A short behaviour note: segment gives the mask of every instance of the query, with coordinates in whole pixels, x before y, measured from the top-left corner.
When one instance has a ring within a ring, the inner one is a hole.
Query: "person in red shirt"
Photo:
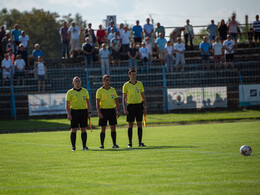
[[[102,25],[99,25],[99,31],[98,29],[96,35],[99,46],[100,49],[102,45],[105,41],[105,34],[106,34],[104,29],[102,29]]]

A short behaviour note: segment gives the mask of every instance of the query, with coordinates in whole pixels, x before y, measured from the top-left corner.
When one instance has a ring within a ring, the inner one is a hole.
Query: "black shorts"
[[[142,42],[142,38],[140,37],[135,37],[134,40],[135,43],[141,43]]]
[[[20,77],[24,77],[25,76],[25,72],[23,71],[16,71],[15,74],[15,76]]]
[[[88,124],[88,111],[87,109],[84,109],[80,110],[71,110],[71,114],[72,118],[71,123],[71,128],[78,128],[79,124],[81,129],[85,127],[86,128]]]
[[[113,48],[112,53],[113,59],[115,59],[120,60],[120,50],[116,52]]]
[[[260,32],[255,32],[254,35],[255,42],[257,40],[260,40]]]
[[[226,61],[232,62],[233,60],[234,62],[234,54],[226,54]]]
[[[100,110],[103,116],[102,120],[100,117],[99,120],[99,126],[107,126],[107,121],[109,121],[109,125],[112,126],[117,124],[116,112],[114,108],[112,109],[102,109]]]
[[[134,122],[136,118],[136,122],[139,122],[143,120],[143,112],[144,106],[143,108],[143,103],[139,103],[141,104],[128,104],[127,107],[128,114],[127,117],[127,122]]]
[[[45,81],[45,76],[43,75],[38,75],[38,80],[41,81]]]

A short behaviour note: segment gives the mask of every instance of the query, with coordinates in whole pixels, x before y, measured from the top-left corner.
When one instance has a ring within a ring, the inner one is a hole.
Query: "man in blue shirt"
[[[168,41],[164,38],[162,33],[159,34],[159,39],[158,37],[155,43],[157,44],[157,52],[159,56],[159,58],[161,62],[162,65],[165,64],[165,46],[167,42]]]
[[[207,30],[209,33],[209,41],[211,42],[215,42],[215,39],[217,35],[217,25],[214,24],[214,20],[211,20],[211,24],[209,26],[208,24]]]
[[[16,47],[18,47],[20,43],[19,38],[19,37],[21,34],[21,30],[19,28],[18,24],[15,24],[14,28],[11,32],[11,33],[13,37],[13,39],[15,43]]]
[[[142,42],[143,32],[142,32],[143,30],[141,26],[139,24],[139,20],[137,20],[136,23],[136,25],[132,27],[132,32],[134,36],[134,42],[136,43],[140,43]]]
[[[107,32],[110,33],[111,32],[111,28],[115,29],[114,30],[114,32],[117,32],[118,31],[116,27],[117,26],[115,26],[113,21],[111,21],[109,27],[108,25]]]
[[[211,46],[209,42],[208,43],[207,39],[205,35],[203,38],[203,40],[200,45],[199,47],[201,52],[202,58],[202,70],[206,69],[205,68],[206,65],[208,70],[209,70],[209,57]]]

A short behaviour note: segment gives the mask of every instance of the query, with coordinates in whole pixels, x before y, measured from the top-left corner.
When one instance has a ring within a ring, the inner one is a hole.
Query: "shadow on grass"
[[[144,147],[140,147],[124,148],[120,148],[116,149],[110,148],[106,149],[106,148],[101,150],[99,149],[92,149],[89,151],[104,151],[102,152],[111,151],[116,152],[125,151],[140,150],[150,150],[165,149],[183,148],[197,148],[199,147],[191,146],[148,146]]]

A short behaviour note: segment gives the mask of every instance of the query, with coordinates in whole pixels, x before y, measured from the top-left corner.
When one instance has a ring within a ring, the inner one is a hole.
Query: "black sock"
[[[83,148],[87,147],[86,146],[87,138],[87,133],[85,132],[80,134],[82,135],[81,136]]]
[[[105,133],[100,133],[101,146],[102,145],[104,145],[105,135]]]
[[[113,143],[113,145],[116,145],[116,131],[111,131],[111,135]]]
[[[138,135],[139,143],[142,143],[142,127],[138,128]]]
[[[75,132],[71,132],[71,136],[70,136],[72,147],[75,147],[76,139],[76,133]]]
[[[128,128],[128,133],[129,143],[132,144],[132,128]]]

